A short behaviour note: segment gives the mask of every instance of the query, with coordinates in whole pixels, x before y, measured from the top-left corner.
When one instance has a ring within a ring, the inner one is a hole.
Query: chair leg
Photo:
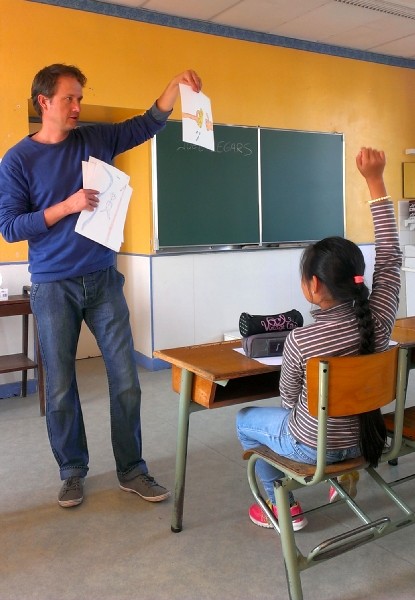
[[[276,503],[278,510],[278,521],[280,529],[280,535],[283,555],[285,563],[286,576],[290,600],[303,600],[302,585],[301,586],[300,570],[298,564],[298,551],[296,547],[290,507],[288,491],[276,481],[275,486]]]

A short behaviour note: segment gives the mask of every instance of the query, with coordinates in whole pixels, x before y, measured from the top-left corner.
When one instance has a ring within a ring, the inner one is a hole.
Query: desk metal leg
[[[176,533],[182,530],[183,511],[185,484],[185,478],[187,454],[188,438],[189,421],[191,397],[191,390],[193,378],[193,373],[183,368],[181,376],[181,383],[179,405],[178,434],[177,440],[176,457],[175,487],[174,494],[174,503],[172,517],[171,530]]]

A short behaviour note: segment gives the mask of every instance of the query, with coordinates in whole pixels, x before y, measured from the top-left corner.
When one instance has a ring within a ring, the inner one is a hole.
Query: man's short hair
[[[52,98],[56,91],[56,87],[59,77],[64,76],[69,76],[74,77],[83,88],[87,81],[86,76],[81,72],[79,68],[73,65],[68,65],[57,63],[45,67],[36,74],[33,81],[31,89],[31,99],[35,110],[39,116],[42,116],[42,110],[39,104],[38,99],[39,93],[49,98]]]

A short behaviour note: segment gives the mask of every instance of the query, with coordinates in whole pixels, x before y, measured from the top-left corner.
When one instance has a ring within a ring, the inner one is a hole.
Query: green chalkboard
[[[334,235],[344,236],[343,136],[339,134],[332,134],[296,131],[260,129],[261,190],[262,238],[263,243],[296,242],[315,240]]]
[[[260,128],[258,141],[258,128],[220,125],[214,125],[215,152],[182,141],[182,122],[170,121],[164,130],[157,135],[154,143],[155,191],[155,231],[156,249],[202,246],[268,245],[282,243],[301,243],[333,235],[344,235],[344,164],[343,135],[337,134]]]
[[[169,121],[165,129],[156,136],[155,150],[157,214],[156,219],[156,249],[195,246],[259,244],[259,239],[258,134],[257,128],[219,125],[214,126],[215,152],[182,141],[182,122]]]

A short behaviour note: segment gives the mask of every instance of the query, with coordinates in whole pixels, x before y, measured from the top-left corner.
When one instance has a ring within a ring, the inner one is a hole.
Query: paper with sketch
[[[181,99],[183,141],[196,145],[202,146],[213,151],[214,151],[214,142],[213,121],[211,105],[210,99],[201,92],[195,93],[189,85],[179,84]]]
[[[276,356],[274,357],[270,357],[252,358],[252,360],[256,360],[256,361],[266,365],[273,366],[283,365],[282,364],[282,356]],[[234,348],[235,351],[246,356],[245,352],[244,352],[243,348]]]
[[[90,157],[88,162],[82,161],[83,188],[99,190],[99,205],[91,212],[84,209],[80,214],[75,228],[76,232],[118,252],[123,241],[123,231],[132,189],[129,185],[129,176],[118,169],[94,157]]]

